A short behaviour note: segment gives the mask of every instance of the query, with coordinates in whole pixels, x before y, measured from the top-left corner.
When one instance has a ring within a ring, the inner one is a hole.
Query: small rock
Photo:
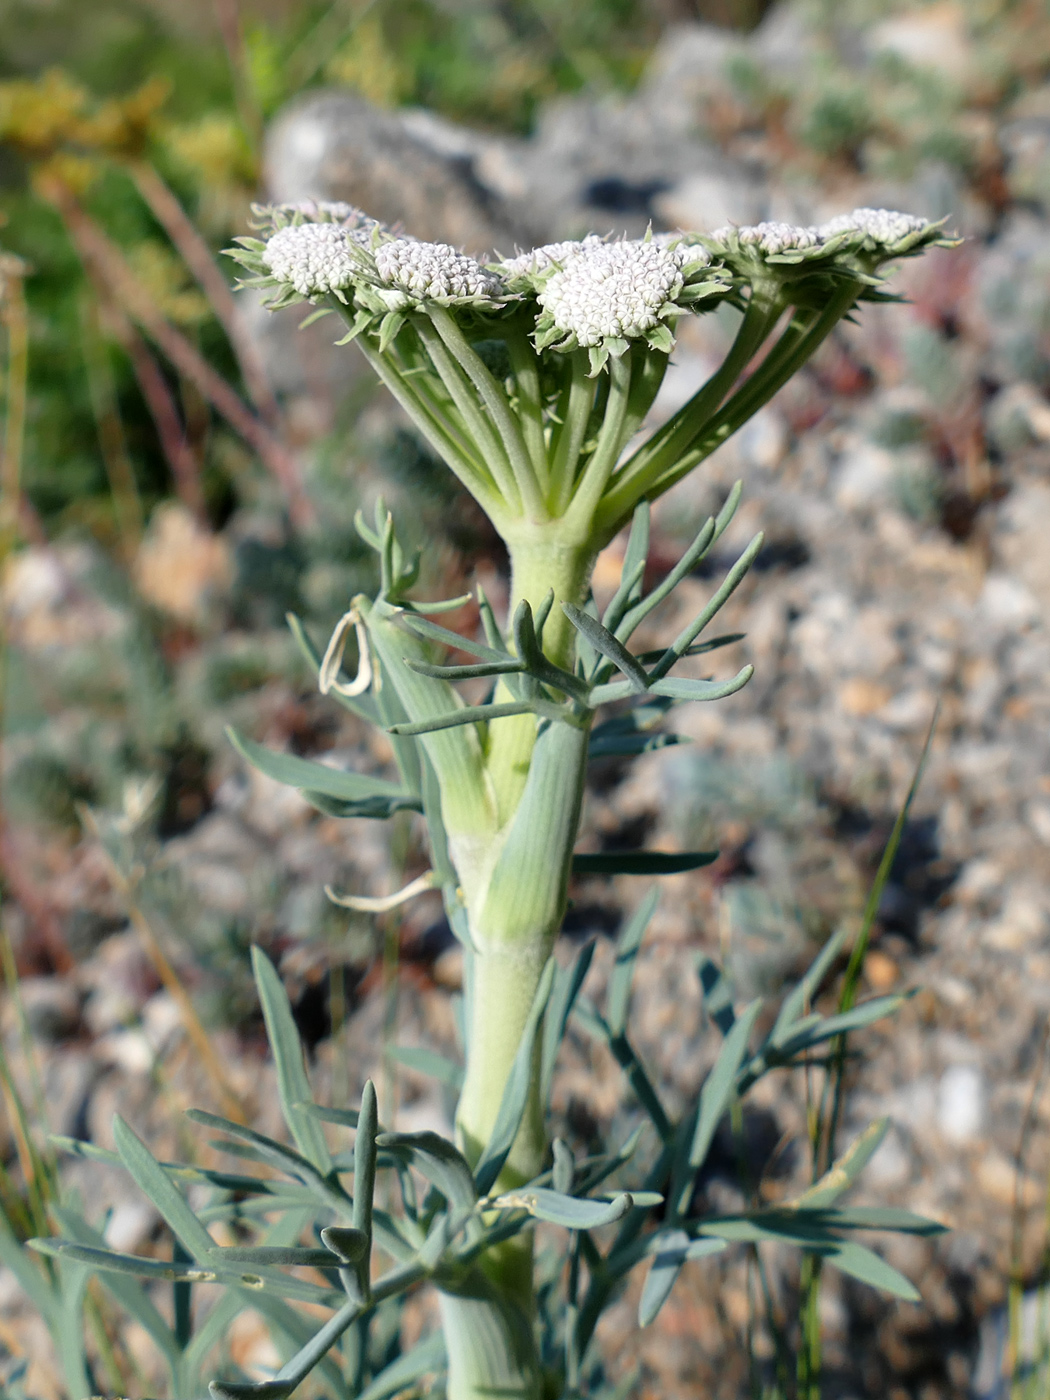
[[[57,1042],[70,1036],[77,1030],[80,1020],[80,996],[75,986],[66,979],[57,977],[28,977],[20,979],[19,992],[28,1025],[33,1035],[45,1041]]]
[[[887,992],[897,981],[900,975],[900,967],[894,959],[877,949],[869,949],[864,960],[864,972],[866,979],[874,991],[881,993]]]
[[[845,713],[857,717],[865,717],[879,712],[892,699],[892,691],[890,687],[880,682],[864,677],[853,677],[843,682],[838,691],[838,703]]]
[[[985,1087],[982,1075],[976,1067],[968,1065],[953,1065],[944,1072],[938,1085],[937,1118],[938,1127],[943,1136],[953,1143],[964,1143],[972,1140],[980,1134],[984,1118]]]
[[[1038,1183],[1029,1177],[1023,1177],[1019,1183],[1016,1164],[999,1151],[993,1148],[978,1163],[976,1171],[976,1186],[1001,1207],[1012,1208],[1019,1194],[1022,1205],[1030,1207],[1042,1198],[1043,1190]]]
[[[1028,825],[1044,845],[1050,846],[1050,802],[1042,801],[1032,801],[1025,807],[1025,818]]]
[[[150,1203],[139,1200],[125,1200],[117,1203],[111,1212],[104,1234],[106,1244],[113,1250],[127,1253],[134,1252],[149,1236],[159,1216],[157,1211]]]
[[[989,622],[1004,629],[1022,628],[1040,619],[1042,615],[1039,605],[1028,589],[1017,579],[1006,573],[989,573],[978,603],[979,608]]]
[[[280,202],[316,199],[347,201],[390,225],[402,223],[414,237],[451,243],[477,253],[515,244],[515,233],[471,172],[469,163],[425,142],[418,122],[413,133],[397,113],[384,111],[347,92],[310,93],[284,109],[268,130],[265,158],[266,181],[271,197]]]
[[[875,26],[868,36],[868,46],[871,53],[892,53],[914,67],[931,69],[955,81],[964,80],[970,72],[973,62],[973,47],[967,31],[966,15],[962,6],[947,0],[947,3],[935,3],[920,10],[887,19]]]
[[[228,545],[225,540],[202,526],[183,505],[168,501],[156,507],[135,561],[134,575],[142,596],[160,610],[189,625],[204,622],[212,605],[229,587],[232,575]]]
[[[984,946],[1004,951],[1017,951],[1034,948],[1044,939],[1050,927],[1045,892],[1035,887],[1022,887],[1011,890],[1000,918],[987,927],[984,934]]]

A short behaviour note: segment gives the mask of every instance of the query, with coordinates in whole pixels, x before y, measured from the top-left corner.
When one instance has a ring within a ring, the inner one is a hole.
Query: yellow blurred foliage
[[[411,73],[389,45],[378,17],[369,16],[361,20],[325,66],[325,75],[328,80],[353,88],[369,101],[381,106],[394,106],[411,91]]]
[[[210,305],[206,297],[190,285],[184,264],[168,247],[156,240],[147,240],[137,245],[128,252],[128,260],[134,273],[149,293],[154,303],[172,323],[185,327],[197,326],[208,320],[212,314]]]
[[[257,165],[240,125],[232,115],[216,113],[207,116],[192,125],[171,125],[164,128],[162,138],[165,146],[171,154],[202,186],[216,188],[253,187],[257,179]]]
[[[95,152],[126,158],[140,157],[151,138],[156,115],[170,93],[170,84],[162,78],[152,78],[128,96],[95,104],[89,92],[62,70],[50,69],[35,81],[17,80],[0,84],[0,141],[14,148],[29,160],[46,160],[68,147],[74,155]]]

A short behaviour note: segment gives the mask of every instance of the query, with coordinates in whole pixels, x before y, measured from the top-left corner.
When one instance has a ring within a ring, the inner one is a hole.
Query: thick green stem
[[[542,1393],[539,1364],[530,1311],[524,1312],[479,1270],[468,1292],[440,1294],[442,1326],[448,1355],[447,1400],[539,1400]]]
[[[535,612],[551,588],[556,596],[543,632],[543,651],[555,664],[571,671],[574,659],[574,630],[559,606],[564,600],[580,607],[585,601],[596,554],[589,542],[559,531],[556,523],[539,526],[521,520],[504,532],[511,555],[512,589],[509,613],[512,617],[522,599],[527,599]],[[507,819],[517,806],[527,778],[537,727],[535,717],[528,715],[500,721],[491,728],[487,765],[502,820]],[[498,689],[496,699],[505,700],[512,698],[504,686]]]
[[[514,1060],[566,907],[568,879],[580,815],[588,741],[587,726],[558,721],[545,725],[537,737],[534,717],[528,716],[534,738],[525,785],[511,817],[486,857],[486,868],[466,869],[470,857],[462,858],[461,880],[474,894],[467,902],[474,952],[467,1070],[456,1118],[460,1145],[469,1160],[476,1161],[491,1137]],[[532,1400],[540,1394],[533,1328],[532,1236],[528,1231],[482,1256],[477,1290],[442,1297],[442,1314],[449,1354],[449,1396],[454,1400],[476,1400],[493,1394]],[[522,1123],[495,1189],[508,1190],[535,1177],[543,1168],[547,1147],[540,1084],[540,1039],[536,1039],[530,1091]],[[518,722],[500,719],[494,729]]]
[[[476,1161],[491,1135],[507,1080],[550,948],[550,938],[546,934],[521,946],[507,944],[474,954],[470,1043],[467,1070],[456,1120],[462,1147],[469,1160]],[[539,1174],[546,1146],[538,1088],[531,1096],[524,1121],[499,1183],[501,1189],[511,1189]]]

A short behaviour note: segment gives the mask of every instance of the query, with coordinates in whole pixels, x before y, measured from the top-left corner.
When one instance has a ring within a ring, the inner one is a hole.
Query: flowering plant
[[[187,1206],[170,1175],[124,1127],[116,1134],[120,1156],[166,1217],[189,1257],[181,1275],[304,1297],[274,1265],[310,1265],[327,1272],[331,1285],[309,1295],[333,1312],[268,1382],[212,1382],[215,1396],[281,1400],[319,1364],[350,1394],[378,1398],[446,1364],[449,1400],[606,1394],[592,1342],[598,1317],[634,1265],[651,1260],[639,1310],[643,1324],[656,1316],[683,1264],[737,1241],[785,1240],[867,1282],[911,1298],[911,1284],[849,1233],[874,1226],[922,1232],[938,1228],[905,1212],[851,1211],[836,1204],[886,1130],[876,1123],[814,1187],[789,1205],[726,1217],[693,1217],[693,1192],[720,1119],[761,1076],[891,1011],[901,998],[885,996],[824,1018],[809,1007],[843,944],[834,938],[760,1035],[760,1002],[735,1011],[731,986],[710,960],[700,965],[706,1004],[725,1041],[696,1104],[674,1124],[634,1052],[626,1029],[632,967],[655,901],[649,897],[623,929],[603,1011],[579,996],[591,949],[563,968],[552,957],[573,870],[656,875],[702,867],[715,853],[575,853],[588,757],[636,754],[674,738],[655,731],[671,705],[729,697],[750,679],[750,665],[721,680],[672,675],[679,661],[737,640],[702,637],[761,549],[757,534],[699,614],[663,649],[636,654],[628,646],[638,626],[709,553],[728,526],[741,496],[739,484],[661,584],[644,592],[650,503],[695,467],[775,394],[860,301],[885,299],[884,264],[947,241],[939,226],[909,215],[862,209],[812,229],[774,223],[702,233],[561,242],[483,264],[446,245],[415,241],[340,203],[258,208],[258,237],[241,238],[235,255],[275,307],[307,301],[319,316],[336,315],[421,433],[493,520],[510,552],[513,596],[505,626],[478,590],[484,640],[449,632],[431,617],[466,600],[428,605],[411,599],[420,559],[407,557],[384,508],[357,528],[380,558],[379,593],[354,598],[322,657],[296,621],[293,625],[324,691],[392,736],[397,779],[343,773],[233,737],[243,756],[332,815],[381,818],[407,808],[425,817],[433,869],[382,906],[436,887],[465,952],[467,1016],[455,1145],[434,1134],[380,1133],[370,1087],[358,1112],[313,1104],[283,988],[261,953],[255,964],[294,1150],[233,1123],[196,1115],[284,1174],[288,1187],[197,1173],[220,1193],[209,1220],[241,1208],[230,1192],[254,1194],[293,1223],[256,1247],[221,1248]],[[610,1046],[655,1131],[656,1147],[639,1190],[601,1190],[631,1159],[639,1140],[577,1164],[565,1143],[548,1144],[543,1114],[559,1043],[570,1016]],[[721,366],[670,419],[631,448],[659,393],[681,316],[706,313],[725,302],[741,313],[735,339]],[[442,1331],[365,1386],[368,1326],[378,1307],[426,1277],[439,1288]],[[545,1332],[538,1324],[532,1241],[537,1218],[570,1231],[564,1299]],[[600,616],[589,591],[596,554],[630,522],[619,589]],[[295,1246],[296,1210],[311,1198],[328,1214],[318,1249]],[[127,1258],[68,1241],[41,1245],[101,1268],[136,1268]],[[396,1173],[404,1209],[398,1218],[372,1207],[376,1168]],[[322,1122],[357,1129],[354,1154],[331,1155]],[[484,678],[494,687],[483,704],[467,704],[455,686]],[[357,676],[343,674],[342,656],[351,632],[357,639]],[[373,1279],[372,1241],[394,1266]],[[606,1250],[587,1233],[617,1224]],[[349,907],[375,908],[378,901],[332,894]]]

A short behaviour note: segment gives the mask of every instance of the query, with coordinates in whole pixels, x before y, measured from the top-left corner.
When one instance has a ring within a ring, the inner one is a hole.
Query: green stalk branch
[[[595,449],[583,472],[564,517],[565,524],[587,537],[591,532],[593,519],[603,493],[623,448],[631,393],[632,371],[632,356],[628,353],[611,360],[609,366],[609,388],[604,417]]]
[[[523,507],[532,518],[538,521],[547,519],[548,515],[518,421],[512,412],[503,388],[495,379],[487,367],[470,345],[459,326],[444,307],[431,307],[428,314],[445,346],[469,377],[498,432],[521,496]]]
[[[662,494],[692,470],[738,430],[740,426],[766,405],[811,356],[855,303],[858,293],[856,283],[844,286],[823,311],[812,319],[808,326],[800,327],[797,315],[786,330],[774,350],[738,393],[731,398],[711,421],[691,450],[682,456],[674,468],[666,472],[653,483],[652,494]]]
[[[776,293],[754,290],[725,361],[695,395],[623,465],[602,505],[601,519],[606,528],[619,528],[619,521],[641,496],[647,494],[647,486],[678,460],[706,425],[775,326],[785,306]]]
[[[421,314],[412,318],[412,322],[434,367],[453,401],[498,486],[505,505],[509,503],[516,512],[520,512],[522,502],[520,493],[509,458],[497,434],[477,398],[460,362],[449,350],[429,318]]]
[[[551,477],[550,481],[551,511],[555,518],[560,518],[568,507],[575,481],[577,468],[595,395],[595,383],[589,376],[589,358],[586,351],[579,350],[571,354],[568,378],[557,405],[557,418],[551,434]]]
[[[358,338],[362,352],[383,384],[404,410],[423,436],[494,520],[501,519],[504,505],[499,484],[487,470],[483,472],[478,462],[465,455],[450,426],[419,394],[412,383],[397,369],[388,355],[382,355],[368,343],[367,335]]]
[[[515,318],[507,327],[506,342],[517,392],[517,408],[523,438],[541,492],[545,499],[550,483],[550,468],[544,431],[543,408],[538,359],[522,323]]]

